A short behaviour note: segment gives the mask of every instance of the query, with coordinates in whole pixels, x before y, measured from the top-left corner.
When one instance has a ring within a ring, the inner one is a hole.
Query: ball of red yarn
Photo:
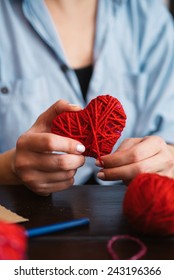
[[[0,224],[0,260],[20,260],[25,259],[26,255],[27,239],[24,229],[20,226],[15,224],[11,224],[4,222],[1,221]]]
[[[105,155],[110,153],[114,145],[120,136],[122,131],[125,126],[126,119],[126,115],[120,102],[115,98],[109,95],[101,95],[94,99],[89,103],[85,109],[76,112],[72,111],[68,112],[64,112],[60,114],[54,119],[52,123],[51,132],[59,135],[64,136],[75,139],[79,141],[86,147],[85,151],[83,155],[101,159],[99,158],[103,155]]]
[[[133,228],[135,228],[139,232],[148,235],[170,235],[174,234],[174,179],[163,176],[156,174],[139,174],[129,185],[127,191],[124,198],[123,205],[123,210]]]

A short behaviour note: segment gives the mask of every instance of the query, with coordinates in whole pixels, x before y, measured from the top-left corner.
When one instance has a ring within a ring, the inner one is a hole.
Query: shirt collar
[[[57,56],[61,63],[65,63],[68,64],[59,39],[55,30],[53,30],[53,26],[51,23],[51,19],[44,4],[44,0],[23,0],[23,10],[26,17],[30,23],[34,28],[43,40],[55,51]],[[95,42],[94,51],[94,60],[96,60],[99,54],[103,48],[106,40],[106,36],[109,22],[117,9],[129,0],[98,0],[97,23],[96,21],[97,34]],[[106,14],[108,15],[106,18]]]
[[[32,0],[23,0],[23,11],[25,15],[25,16],[30,23],[38,34],[55,53],[60,63],[67,64],[66,58],[64,54],[62,46],[59,39],[56,31],[52,23],[52,20],[44,3],[44,0],[36,0],[38,1]]]

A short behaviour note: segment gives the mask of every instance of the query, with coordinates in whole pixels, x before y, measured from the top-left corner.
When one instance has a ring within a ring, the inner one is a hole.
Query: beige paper
[[[28,219],[18,215],[18,214],[15,213],[10,210],[6,209],[4,206],[0,205],[0,221],[4,221],[10,223],[17,223],[24,222],[28,221]]]

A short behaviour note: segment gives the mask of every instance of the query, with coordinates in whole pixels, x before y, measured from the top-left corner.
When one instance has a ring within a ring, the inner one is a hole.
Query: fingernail
[[[55,154],[58,155],[62,153],[58,151],[57,151],[51,151],[51,154]]]
[[[82,153],[85,151],[85,146],[81,144],[77,144],[76,149],[77,152]]]
[[[102,180],[106,179],[105,178],[105,176],[104,172],[99,172],[97,175],[98,178]]]
[[[67,154],[66,152],[55,151],[51,151],[51,155],[52,154],[58,155]]]
[[[96,160],[95,165],[99,167],[103,167],[104,166],[104,162],[102,161]]]
[[[71,104],[69,103],[70,106],[76,107],[80,107],[80,105],[75,104]]]

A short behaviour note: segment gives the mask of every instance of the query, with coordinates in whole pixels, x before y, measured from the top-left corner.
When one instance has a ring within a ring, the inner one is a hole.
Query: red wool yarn
[[[125,126],[126,119],[126,115],[120,102],[115,98],[109,95],[101,95],[94,99],[89,103],[85,109],[75,112],[64,112],[60,114],[54,119],[52,123],[51,132],[59,135],[64,136],[75,139],[81,142],[85,147],[85,151],[82,155],[97,158],[101,161],[101,156],[108,154],[111,152],[114,145],[117,141],[121,135],[121,133]]]
[[[174,234],[174,179],[163,176],[156,174],[139,174],[129,185],[127,191],[124,198],[123,205],[123,211],[133,228],[135,228],[139,232],[148,235],[170,235]]]
[[[26,255],[25,256],[27,244],[27,238],[25,234],[25,230],[20,226],[15,224],[11,224],[4,222],[1,221],[0,224],[0,260],[20,260],[25,259]]]

